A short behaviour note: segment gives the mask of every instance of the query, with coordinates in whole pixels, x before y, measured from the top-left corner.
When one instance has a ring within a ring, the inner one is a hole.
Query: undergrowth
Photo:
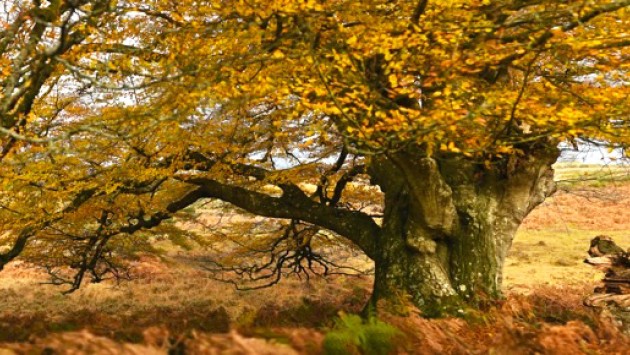
[[[395,339],[402,337],[402,332],[395,327],[376,318],[372,317],[366,320],[357,315],[351,315],[341,314],[339,318],[335,321],[335,325],[334,329],[328,332],[324,340],[323,347],[325,354],[332,355],[355,354],[378,355],[390,354],[396,348]]]

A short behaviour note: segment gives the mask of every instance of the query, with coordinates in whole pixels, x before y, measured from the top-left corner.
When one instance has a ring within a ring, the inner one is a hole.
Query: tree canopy
[[[0,10],[0,188],[1,267],[22,253],[49,266],[67,265],[79,271],[72,287],[78,287],[86,274],[98,281],[132,246],[143,242],[134,233],[151,229],[202,198],[220,199],[255,214],[328,230],[351,241],[374,260],[385,249],[382,235],[389,224],[357,208],[361,193],[347,190],[351,181],[365,176],[385,194],[398,188],[390,184],[403,175],[407,193],[415,198],[409,208],[399,211],[400,203],[378,195],[385,214],[419,213],[422,239],[406,242],[422,253],[439,253],[440,236],[453,236],[467,224],[464,209],[464,180],[491,190],[539,181],[555,158],[557,144],[582,140],[624,149],[630,141],[628,61],[629,0],[485,0],[463,1],[421,0],[247,0],[194,1],[190,0],[117,1],[111,0],[10,0]],[[539,202],[537,198],[511,210],[517,223]],[[473,281],[467,287],[448,286],[447,294],[471,292]],[[434,272],[453,274],[457,261]],[[304,188],[305,181],[315,185],[314,192]],[[464,167],[460,182],[456,166]]]

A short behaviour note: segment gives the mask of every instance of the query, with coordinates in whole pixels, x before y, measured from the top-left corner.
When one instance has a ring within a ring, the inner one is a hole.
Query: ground
[[[61,295],[58,287],[39,284],[46,281],[46,276],[18,260],[0,274],[0,354],[28,353],[103,354],[205,354],[269,354],[322,353],[326,335],[339,330],[339,319],[360,311],[369,294],[371,280],[369,276],[356,277],[338,276],[326,281],[317,279],[307,283],[294,279],[284,281],[275,287],[258,291],[238,292],[230,285],[211,280],[205,272],[175,261],[146,256],[135,264],[135,280],[119,284],[107,283],[89,285],[68,296]],[[582,305],[602,274],[583,263],[590,239],[599,234],[611,235],[624,249],[630,247],[630,185],[618,168],[604,170],[588,166],[566,165],[559,168],[560,191],[532,213],[517,234],[504,275],[505,300],[498,302],[481,302],[479,311],[463,310],[460,318],[438,319],[423,319],[411,308],[394,307],[379,315],[383,321],[397,328],[400,333],[390,340],[398,353],[472,354],[483,353],[504,354],[555,353],[616,354],[630,353],[630,338],[623,335],[605,315]]]

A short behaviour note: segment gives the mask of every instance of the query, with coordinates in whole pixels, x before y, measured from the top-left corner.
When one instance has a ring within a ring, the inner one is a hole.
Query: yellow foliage
[[[545,1],[429,1],[425,10],[416,14],[418,1],[301,0],[141,1],[110,2],[102,0],[86,3],[75,27],[67,24],[68,8],[45,12],[34,4],[16,1],[7,7],[12,22],[0,22],[0,123],[2,142],[0,233],[17,230],[16,226],[47,226],[63,217],[67,235],[83,234],[85,219],[94,222],[107,209],[113,226],[160,213],[189,187],[182,171],[216,181],[258,189],[266,183],[299,182],[317,177],[322,165],[344,145],[356,157],[395,151],[414,145],[427,156],[456,155],[490,165],[490,159],[522,151],[524,145],[542,144],[554,147],[561,141],[583,137],[625,146],[630,143],[627,28],[630,24],[627,1],[569,2]],[[241,164],[284,171],[257,178],[237,171]],[[212,168],[190,157],[195,154],[216,159]],[[92,197],[89,204],[75,203],[87,191]],[[60,40],[66,29],[74,36]]]

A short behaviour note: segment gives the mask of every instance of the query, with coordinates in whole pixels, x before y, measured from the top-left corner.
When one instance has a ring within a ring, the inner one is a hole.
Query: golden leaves
[[[66,96],[50,94],[39,97],[31,114],[25,116],[25,128],[37,134],[69,134],[70,139],[57,150],[25,143],[3,171],[7,179],[25,189],[28,182],[68,190],[65,199],[86,186],[80,180],[95,175],[103,192],[111,197],[126,180],[146,182],[171,176],[189,151],[220,156],[231,162],[253,162],[269,166],[272,156],[290,157],[304,151],[321,159],[342,141],[359,151],[372,154],[413,144],[426,149],[426,154],[459,154],[468,157],[514,154],[516,145],[538,139],[560,140],[582,136],[629,144],[627,68],[627,11],[602,14],[587,26],[579,25],[569,30],[566,25],[575,10],[574,5],[544,1],[513,11],[510,2],[485,1],[431,1],[419,23],[409,24],[414,2],[285,0],[218,1],[205,5],[186,0],[178,2],[126,3],[121,15],[112,14],[97,33],[90,23],[81,24],[89,34],[85,45],[59,58],[55,79],[72,77],[77,82],[59,85],[86,83],[85,94],[79,90]],[[0,81],[6,86],[15,72],[10,69],[12,57],[0,55]],[[230,176],[229,170],[218,168],[207,173],[215,177]],[[41,189],[30,186],[33,196]]]

